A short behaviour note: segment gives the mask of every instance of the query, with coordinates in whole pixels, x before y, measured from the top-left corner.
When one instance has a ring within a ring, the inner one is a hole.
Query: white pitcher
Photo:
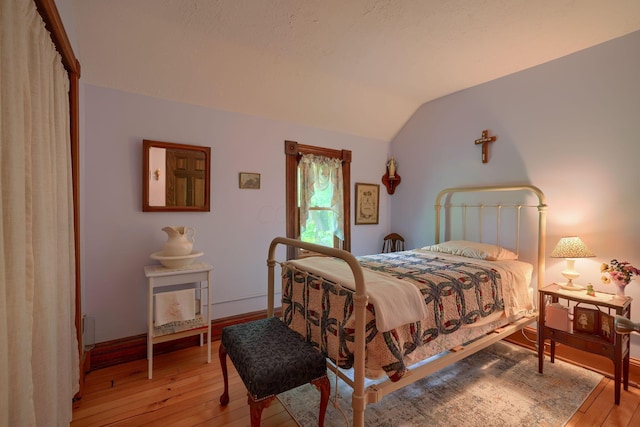
[[[163,256],[180,256],[192,254],[195,233],[194,229],[190,227],[180,226],[168,226],[161,229],[168,234],[168,239],[163,247]]]

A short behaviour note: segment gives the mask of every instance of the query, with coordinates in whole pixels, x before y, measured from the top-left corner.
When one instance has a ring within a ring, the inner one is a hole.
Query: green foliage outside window
[[[307,242],[319,244],[324,246],[333,247],[334,243],[334,236],[331,225],[333,222],[334,215],[332,211],[323,209],[323,210],[311,210],[306,226],[301,233],[301,240]]]
[[[310,207],[309,217],[306,225],[301,225],[301,240],[304,241],[330,247],[334,247],[334,235],[333,230],[334,218],[334,214],[331,208],[332,193],[331,186],[327,186],[321,189],[316,188],[310,202]]]

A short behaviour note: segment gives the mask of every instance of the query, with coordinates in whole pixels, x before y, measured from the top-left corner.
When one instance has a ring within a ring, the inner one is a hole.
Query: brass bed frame
[[[409,373],[395,382],[388,380],[365,387],[365,312],[368,302],[368,298],[362,269],[355,256],[346,251],[322,246],[284,237],[277,237],[272,240],[269,249],[267,262],[268,272],[268,316],[274,316],[275,251],[279,244],[304,249],[344,260],[352,270],[356,286],[354,298],[355,314],[355,330],[353,378],[349,377],[331,363],[330,367],[339,377],[353,388],[352,398],[353,426],[364,426],[364,413],[367,404],[378,402],[384,396],[421,379],[498,341],[536,321],[537,313],[533,309],[528,315],[502,327],[467,344],[445,352],[434,360],[411,369]],[[516,239],[518,246],[520,241],[520,212],[522,208],[536,208],[538,212],[537,231],[537,289],[544,287],[545,248],[546,234],[546,213],[547,207],[544,194],[537,187],[530,185],[518,185],[516,186],[492,186],[447,188],[439,193],[435,205],[435,243],[439,243],[441,236],[441,211],[449,215],[452,209],[458,208],[462,210],[464,237],[466,237],[467,213],[469,209],[478,209],[481,223],[485,209],[495,209],[497,224],[496,244],[500,245],[500,231],[501,213],[503,209],[515,209],[517,213]],[[454,194],[465,193],[500,192],[517,191],[536,196],[538,203],[534,205],[518,204],[509,205],[499,204],[452,204],[451,200]]]

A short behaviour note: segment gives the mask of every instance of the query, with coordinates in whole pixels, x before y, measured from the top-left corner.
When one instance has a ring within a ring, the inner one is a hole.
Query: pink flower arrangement
[[[612,281],[619,287],[624,289],[631,281],[634,275],[640,276],[640,270],[634,267],[628,262],[621,262],[615,259],[613,259],[610,264],[603,263],[600,269],[601,273],[608,273],[610,278],[604,275],[601,278],[602,283],[607,284]]]

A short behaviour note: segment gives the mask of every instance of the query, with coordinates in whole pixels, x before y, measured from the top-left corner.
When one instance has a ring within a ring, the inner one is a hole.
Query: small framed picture
[[[378,224],[379,206],[379,184],[374,184],[356,183],[355,216],[355,224]]]
[[[599,317],[600,311],[596,309],[592,309],[584,308],[576,306],[574,308],[573,319],[573,323],[574,331],[594,334],[599,335]]]
[[[239,189],[260,189],[260,173],[255,173],[239,172]]]
[[[615,333],[614,326],[614,317],[606,313],[600,312],[600,318],[599,335],[610,342],[613,342]]]

